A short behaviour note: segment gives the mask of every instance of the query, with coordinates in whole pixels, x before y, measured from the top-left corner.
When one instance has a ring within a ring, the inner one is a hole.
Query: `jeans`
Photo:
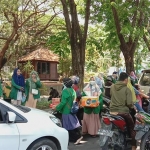
[[[137,102],[134,104],[139,112],[144,112],[143,108],[140,106],[138,102]]]

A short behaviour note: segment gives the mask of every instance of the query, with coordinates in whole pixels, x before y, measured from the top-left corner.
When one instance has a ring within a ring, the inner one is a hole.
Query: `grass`
[[[39,101],[37,101],[37,103],[36,108],[39,109],[43,110],[44,109],[49,109],[50,107],[49,106],[51,103],[51,101],[43,100]]]

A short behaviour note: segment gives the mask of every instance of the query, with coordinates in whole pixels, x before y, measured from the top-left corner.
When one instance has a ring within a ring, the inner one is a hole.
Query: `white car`
[[[142,71],[142,74],[139,80],[138,84],[140,85],[141,89],[142,90],[143,90],[145,94],[150,93],[150,69],[146,69]]]
[[[60,121],[56,117],[49,113],[45,112],[41,110],[30,108],[22,106],[18,106],[12,105],[8,103],[3,100],[0,100],[0,150],[67,150],[68,146],[68,131],[61,127],[61,125]]]

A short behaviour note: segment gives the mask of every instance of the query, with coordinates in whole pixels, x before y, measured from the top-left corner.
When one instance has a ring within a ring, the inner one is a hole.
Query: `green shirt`
[[[11,87],[10,98],[14,100],[17,100],[17,96],[18,90],[22,89],[21,88],[21,86],[19,86],[15,83],[13,79],[12,80],[11,82],[12,86]]]
[[[33,94],[34,99],[39,99],[40,97],[39,87],[40,89],[42,85],[40,81],[41,80],[39,80],[35,82],[36,87],[34,89],[38,90],[38,94],[35,95]],[[28,80],[26,80],[25,89],[26,100],[28,100],[28,98],[30,90],[30,84]]]
[[[99,106],[94,108],[88,107],[84,107],[84,113],[89,114],[94,113],[95,114],[99,114],[101,109],[102,109],[103,105],[103,98],[102,93],[99,97],[100,106],[99,104]],[[83,95],[84,96],[86,96],[84,92]]]
[[[73,88],[67,88],[62,91],[62,95],[60,104],[56,106],[56,110],[61,112],[63,114],[70,114],[71,112],[71,108],[73,104],[73,102],[76,96],[76,93]]]

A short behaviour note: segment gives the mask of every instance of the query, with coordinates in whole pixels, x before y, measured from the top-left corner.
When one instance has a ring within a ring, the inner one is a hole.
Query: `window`
[[[141,78],[140,83],[142,86],[150,86],[150,72],[146,72],[146,74],[145,72]]]
[[[37,65],[37,72],[40,74],[50,74],[50,63],[48,62],[38,62]]]
[[[0,123],[6,123],[6,117],[7,111],[10,111],[15,113],[16,114],[16,118],[15,123],[26,123],[27,121],[28,120],[21,115],[15,111],[8,107],[2,104],[0,104],[0,111],[1,109],[0,113],[2,118],[1,117],[0,119],[3,119],[1,120],[3,121],[0,120]],[[20,109],[24,112],[25,110],[25,112],[29,112],[31,110],[29,109],[28,111],[28,108],[23,108],[25,109],[22,108],[23,106],[21,108],[23,109]],[[19,106],[19,108],[17,106],[18,110],[20,107]]]
[[[41,72],[41,63],[39,61],[37,64],[37,71],[39,75]]]

